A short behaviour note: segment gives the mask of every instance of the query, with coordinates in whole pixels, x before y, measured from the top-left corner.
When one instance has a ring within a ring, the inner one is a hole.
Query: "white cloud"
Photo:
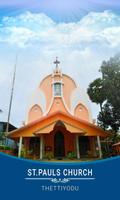
[[[102,26],[102,28],[107,28],[105,27],[111,26],[117,24],[115,25],[120,25],[120,20],[119,16],[114,13],[111,11],[107,11],[109,10],[102,12],[91,12],[87,15],[84,17],[83,18],[80,22],[80,23],[82,26],[91,27],[97,27],[99,30]]]
[[[101,32],[101,38],[102,38],[106,41],[107,41],[110,46],[114,47],[119,46],[120,42],[120,26],[118,27],[114,26],[116,27],[111,27],[107,28]]]
[[[13,71],[14,59],[16,52],[19,51],[19,55],[16,80],[14,102],[13,100],[14,108],[12,111],[11,121],[19,126],[25,117],[25,108],[27,104],[27,98],[34,88],[36,88],[40,81],[46,74],[51,73],[54,67],[52,62],[55,57],[58,56],[61,62],[62,71],[70,75],[81,85],[86,88],[92,80],[99,76],[98,70],[103,60],[108,59],[120,50],[120,16],[110,11],[106,11],[101,13],[96,13],[92,12],[85,16],[79,21],[75,23],[56,23],[42,12],[37,14],[28,12],[14,17],[4,17],[0,23],[0,67],[0,97],[2,110],[5,110],[1,117],[6,119],[11,85],[10,86],[11,75]],[[94,116],[96,116],[96,107],[93,111]],[[18,102],[20,103],[18,107]]]
[[[7,42],[11,44],[15,44],[21,47],[30,45],[36,42],[43,45],[47,45],[48,48],[54,48],[56,44],[61,48],[65,46],[68,48],[73,45],[77,48],[79,45],[83,46],[83,43],[88,45],[95,41],[101,41],[109,45],[118,46],[120,41],[114,42],[113,40],[120,37],[120,17],[117,15],[109,11],[105,11],[102,13],[97,13],[91,12],[80,21],[76,23],[61,23],[57,24],[53,21],[49,17],[42,13],[38,14],[27,12],[18,16],[14,17],[4,17],[2,21],[2,25],[0,29],[0,42]]]

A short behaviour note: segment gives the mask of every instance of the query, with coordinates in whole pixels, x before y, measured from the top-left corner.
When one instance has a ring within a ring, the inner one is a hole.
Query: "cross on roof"
[[[56,61],[54,61],[54,63],[56,66],[57,69],[60,63],[60,61],[58,61],[58,57],[56,57]]]

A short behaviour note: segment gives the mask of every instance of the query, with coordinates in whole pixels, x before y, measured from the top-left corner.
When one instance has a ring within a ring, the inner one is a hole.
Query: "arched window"
[[[61,95],[62,91],[61,93],[62,87],[60,82],[56,82],[55,84],[54,82],[54,96],[61,96]]]

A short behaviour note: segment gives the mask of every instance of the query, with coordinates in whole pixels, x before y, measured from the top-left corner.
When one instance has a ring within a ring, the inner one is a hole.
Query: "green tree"
[[[105,100],[105,96],[103,88],[103,80],[100,78],[95,79],[92,83],[91,82],[87,90],[87,92],[92,102],[99,104],[100,106],[101,112],[102,110],[102,105]]]
[[[100,104],[101,110],[98,116],[98,124],[106,130],[108,129],[112,129],[114,133],[118,133],[117,132],[120,128],[120,56],[118,55],[114,57],[109,59],[108,61],[103,61],[102,66],[101,64],[100,70],[102,77],[101,79],[99,78],[93,81],[89,86],[87,91],[89,96],[92,101],[98,104]]]
[[[102,74],[103,83],[103,87],[105,91],[105,95],[107,100],[112,104],[115,109],[120,108],[120,56],[116,55],[118,56],[116,56],[112,58],[111,57],[109,61],[104,61],[102,64],[100,71]]]
[[[111,128],[115,134],[116,132],[117,134],[117,130],[118,131],[120,126],[118,118],[116,116],[116,112],[113,107],[112,107],[110,103],[106,102],[103,107],[102,109],[103,110],[99,112],[98,119],[98,125],[99,125],[105,130],[109,129],[110,126]]]

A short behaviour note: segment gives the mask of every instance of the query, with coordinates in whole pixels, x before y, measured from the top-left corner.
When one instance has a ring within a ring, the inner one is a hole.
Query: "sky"
[[[42,12],[53,19],[58,22],[63,21],[70,22],[72,19],[72,21],[76,21],[86,14],[92,11],[98,12],[99,11],[101,12],[105,10],[112,10],[116,12],[119,12],[120,5],[120,1],[118,0],[72,0],[68,1],[70,0],[1,0],[0,3],[1,16],[2,15],[10,15],[8,16],[14,15],[14,16],[21,13],[22,12],[26,12],[24,11],[28,10],[32,12]]]
[[[79,86],[86,89],[91,81],[100,76],[99,69],[103,60],[107,60],[116,54],[120,52],[120,2],[116,0],[112,1],[106,0],[91,0],[87,1],[73,0],[70,1],[66,0],[54,1],[56,0],[20,0],[22,1],[16,0],[1,0],[0,3],[0,107],[3,111],[0,115],[0,121],[6,121],[7,119],[13,71],[15,63],[16,54],[18,55],[16,80],[11,115],[11,122],[18,127],[21,126],[26,117],[26,110],[31,94],[38,86],[44,76],[52,72],[55,67],[53,63],[57,55],[59,59],[62,72],[72,76]],[[91,103],[91,107],[93,115],[93,118],[96,118],[98,112],[98,108],[95,104]]]

